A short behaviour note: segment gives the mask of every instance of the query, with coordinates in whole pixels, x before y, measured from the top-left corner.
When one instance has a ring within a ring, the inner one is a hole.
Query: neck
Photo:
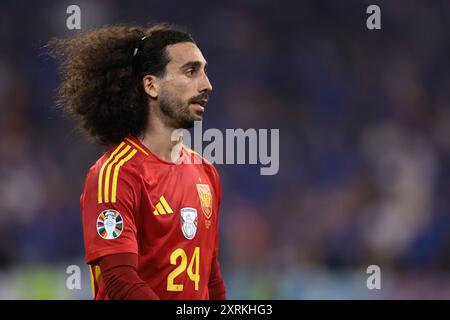
[[[165,116],[158,112],[153,112],[151,111],[156,108],[150,108],[149,119],[146,130],[137,136],[141,143],[145,146],[155,155],[162,160],[170,162],[176,162],[180,154],[182,143],[182,137],[181,133],[176,136],[172,137],[173,133],[176,128],[170,126],[164,118]],[[176,154],[175,158],[171,157]]]

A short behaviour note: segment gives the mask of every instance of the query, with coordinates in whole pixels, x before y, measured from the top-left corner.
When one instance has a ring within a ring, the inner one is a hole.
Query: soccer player
[[[61,61],[60,72],[63,79],[58,91],[59,103],[68,114],[76,117],[88,135],[100,144],[111,148],[89,169],[80,200],[86,255],[86,261],[90,266],[94,299],[226,299],[226,292],[218,261],[218,228],[221,187],[219,175],[213,166],[193,151],[185,147],[180,139],[172,141],[172,133],[176,129],[193,127],[195,121],[201,121],[212,88],[206,73],[206,61],[190,34],[176,25],[159,24],[147,29],[136,26],[109,26],[65,39],[55,39],[50,42],[51,54]]]

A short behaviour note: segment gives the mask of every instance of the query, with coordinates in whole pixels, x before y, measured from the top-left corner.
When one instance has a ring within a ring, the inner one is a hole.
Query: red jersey
[[[86,262],[90,265],[94,299],[109,299],[103,284],[100,269],[95,260],[103,256],[120,253],[134,253],[138,255],[138,276],[162,299],[208,299],[210,277],[221,277],[218,264],[218,216],[221,197],[221,186],[218,173],[213,166],[193,151],[183,146],[178,161],[174,163],[163,161],[153,154],[133,136],[129,136],[99,159],[90,169],[87,175],[80,201],[86,254]]]

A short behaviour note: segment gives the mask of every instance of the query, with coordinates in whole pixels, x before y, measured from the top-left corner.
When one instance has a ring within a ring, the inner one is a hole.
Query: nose
[[[206,74],[203,74],[203,75],[200,86],[200,92],[211,92],[212,90],[213,89],[208,77]]]

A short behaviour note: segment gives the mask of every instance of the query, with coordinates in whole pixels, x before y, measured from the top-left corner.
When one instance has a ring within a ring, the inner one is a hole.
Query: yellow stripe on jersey
[[[119,151],[125,144],[123,141],[112,153],[110,156],[103,164],[100,171],[98,181],[98,203],[102,203],[102,192],[103,174],[104,170],[106,166],[111,160]]]
[[[182,147],[186,150],[191,153],[197,154],[199,153],[195,152],[193,149],[186,147],[188,146],[182,145]]]
[[[156,205],[156,209],[158,210],[159,214],[164,215],[166,214],[166,212],[162,206],[160,202],[159,201]]]
[[[92,294],[93,299],[95,299],[96,295],[96,290],[95,286],[96,286],[93,273],[93,268],[90,264],[89,268],[90,272],[90,278]]]
[[[116,202],[117,184],[118,177],[119,171],[121,166],[132,158],[137,152],[136,148],[135,150],[134,148],[125,158],[120,161],[118,165],[117,164],[114,171],[112,187],[111,202],[114,203]]]
[[[100,282],[102,277],[101,270],[99,265],[97,265],[95,266],[96,272],[96,278],[95,278],[97,283],[97,287],[98,286]]]
[[[162,197],[161,195],[160,200],[161,204],[163,205],[167,213],[169,214],[173,213],[173,211],[169,205],[163,195]]]
[[[118,162],[120,158],[124,156],[130,149],[131,148],[130,146],[126,146],[118,155],[116,155],[115,159],[108,165],[105,177],[104,194],[104,199],[105,203],[109,202],[109,186],[111,170],[113,165]]]
[[[101,279],[101,271],[99,266],[98,265],[94,266],[90,265],[89,267],[90,273],[91,287],[92,291],[93,299],[95,299],[98,291],[99,286]]]
[[[195,156],[200,157],[202,160],[200,161],[203,161],[203,157],[197,152],[196,151],[192,149],[187,147],[188,146],[182,145],[183,148],[187,151]],[[194,160],[196,161],[198,160]],[[193,162],[195,163],[197,162]]]
[[[126,141],[130,143],[135,147],[141,151],[148,156],[149,155],[148,152],[147,152],[138,145],[131,140],[127,138],[125,138]]]

